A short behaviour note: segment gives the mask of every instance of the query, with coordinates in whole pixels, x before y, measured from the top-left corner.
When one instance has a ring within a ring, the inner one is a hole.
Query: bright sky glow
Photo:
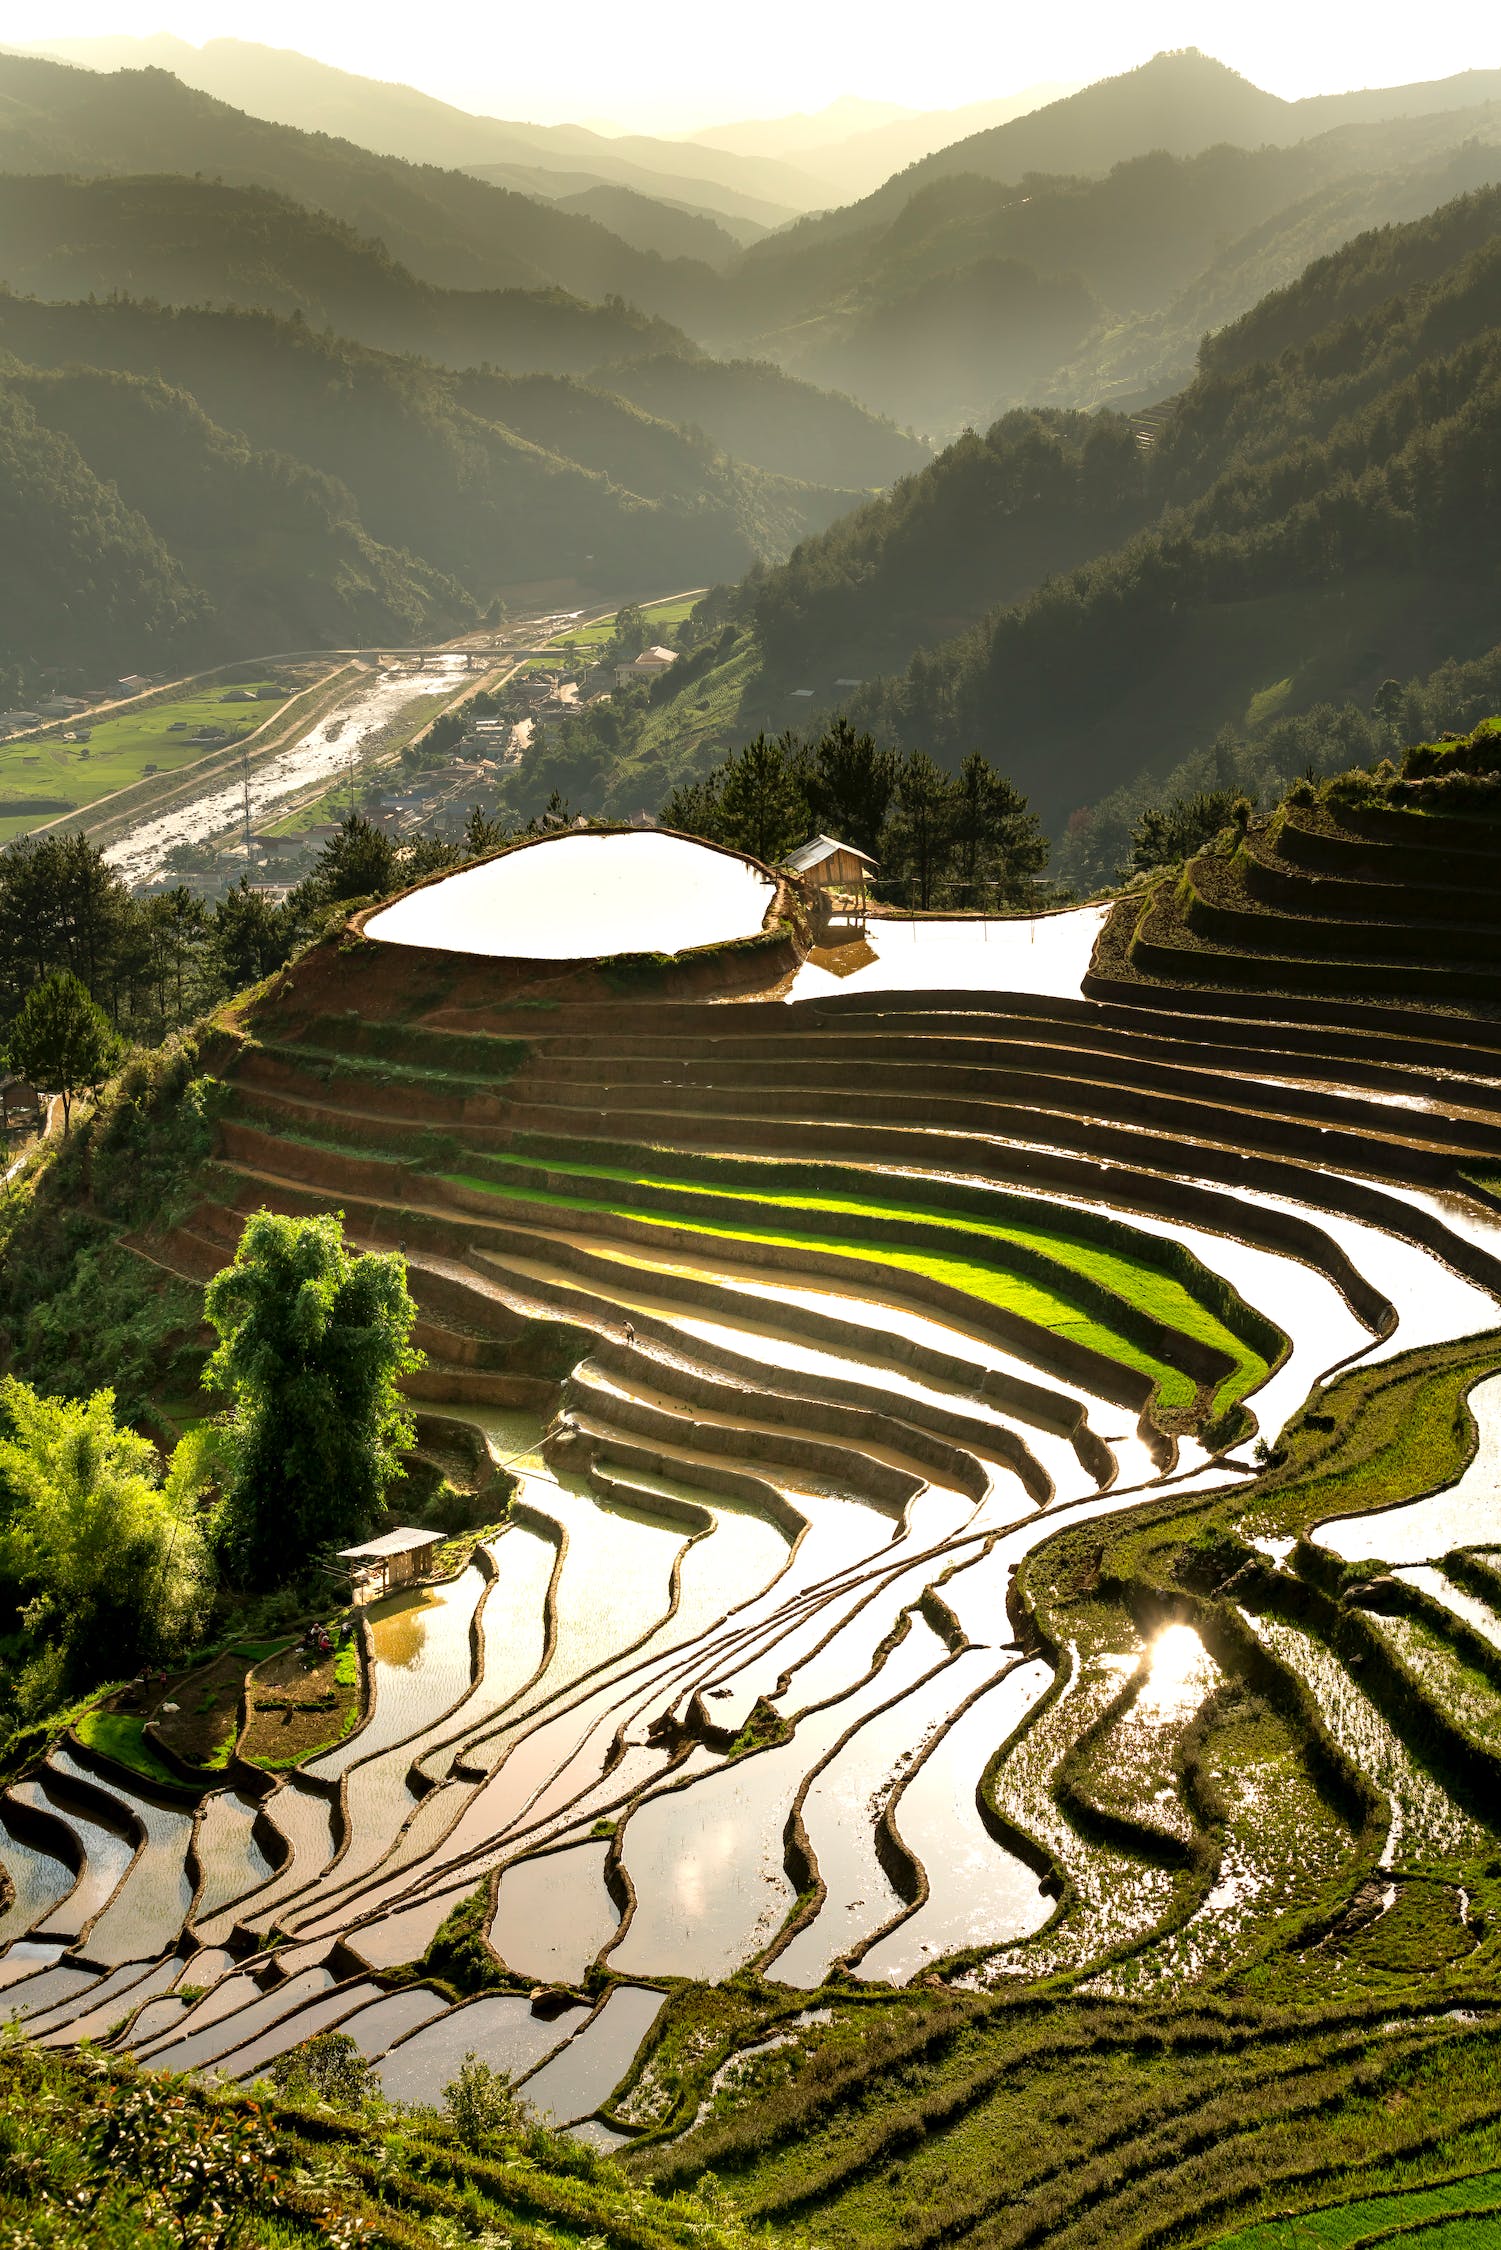
[[[38,46],[54,39],[168,32],[197,43],[225,35],[293,48],[348,70],[414,85],[461,107],[514,120],[600,122],[622,131],[674,133],[745,118],[815,109],[848,93],[925,108],[948,107],[1001,96],[1043,80],[1078,82],[1131,68],[1161,48],[1197,45],[1283,97],[1442,77],[1468,68],[1501,66],[1501,17],[1478,0],[1432,0],[1420,9],[1377,0],[1357,12],[1339,0],[1266,0],[1254,10],[1232,0],[1147,0],[1138,8],[1081,0],[1066,9],[995,7],[990,0],[933,0],[923,9],[876,0],[853,12],[845,0],[764,0],[752,11],[718,6],[672,17],[604,0],[571,0],[557,9],[431,0],[418,12],[402,0],[198,0],[10,0],[0,15],[0,40]]]

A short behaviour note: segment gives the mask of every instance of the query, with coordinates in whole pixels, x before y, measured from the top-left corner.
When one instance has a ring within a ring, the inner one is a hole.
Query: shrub
[[[477,2149],[488,2143],[514,2137],[525,2129],[524,2109],[512,2086],[509,2074],[480,2061],[471,2050],[465,2056],[457,2078],[445,2088],[443,2108],[464,2146]]]
[[[338,2109],[359,2110],[379,2092],[374,2066],[367,2062],[352,2035],[331,2029],[315,2035],[276,2059],[271,2068],[271,2079],[279,2094],[291,2099],[313,2098]]]

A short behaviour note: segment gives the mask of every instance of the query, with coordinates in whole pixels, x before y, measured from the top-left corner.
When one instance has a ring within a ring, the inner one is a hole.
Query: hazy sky
[[[550,6],[444,0],[246,0],[2,0],[0,43],[41,45],[55,38],[166,31],[196,42],[227,35],[290,47],[364,74],[408,82],[471,110],[519,119],[614,121],[625,129],[672,133],[744,117],[816,108],[845,92],[924,107],[948,107],[1003,94],[1042,80],[1076,82],[1129,68],[1160,48],[1195,44],[1283,96],[1443,76],[1470,67],[1501,66],[1501,16],[1479,0],[1369,0],[1360,9],[1342,0],[1148,0],[1130,9],[1106,0],[1027,7],[934,0],[919,8],[889,0],[758,0],[756,5],[667,9],[608,0],[554,0]]]

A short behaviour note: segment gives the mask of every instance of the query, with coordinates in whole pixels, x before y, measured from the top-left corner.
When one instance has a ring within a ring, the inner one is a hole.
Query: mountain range
[[[1501,73],[1287,104],[1191,50],[998,122],[988,104],[949,119],[978,127],[846,205],[777,228],[587,173],[547,169],[592,139],[634,164],[638,141],[469,118],[443,165],[241,109],[157,66],[101,71],[39,57],[0,56],[0,325],[4,490],[22,523],[57,495],[33,584],[13,547],[5,654],[66,666],[258,646],[440,631],[539,580],[620,593],[720,580],[686,633],[682,677],[596,742],[575,722],[576,767],[599,802],[642,801],[745,732],[844,702],[886,737],[955,760],[980,747],[1059,819],[1157,755],[1184,755],[1205,725],[1259,724],[1489,649],[1493,285],[1501,231]],[[426,145],[431,98],[251,47],[229,55],[194,49],[201,75],[244,61],[235,96]],[[685,181],[685,162],[798,168],[823,148],[935,131],[934,115],[844,103],[834,114],[720,128],[671,144],[653,178]],[[453,162],[502,132],[553,184],[546,196],[496,184]]]
[[[1026,401],[1146,403],[1188,377],[1197,340],[1365,226],[1414,216],[1501,174],[1498,74],[1470,73],[1430,86],[1287,105],[1200,55],[1170,55],[926,157],[864,199],[741,244],[735,225],[619,184],[577,187],[556,200],[244,113],[156,68],[103,73],[32,58],[0,57],[0,173],[155,178],[273,192],[304,214],[279,213],[263,253],[260,217],[230,200],[205,224],[181,190],[152,189],[157,216],[94,204],[79,242],[34,211],[27,232],[0,237],[10,284],[59,295],[77,284],[305,311],[373,342],[463,364],[473,357],[579,373],[602,361],[671,345],[663,321],[711,355],[765,361],[939,440]],[[564,292],[606,315],[488,302],[495,291]],[[587,341],[591,323],[616,329],[596,352]],[[366,246],[332,242],[339,220]],[[1027,171],[1043,150],[1052,169]]]
[[[1420,683],[1501,654],[1494,594],[1501,539],[1501,187],[1489,186],[1410,223],[1363,233],[1203,343],[1194,380],[1149,418],[1032,408],[962,438],[924,471],[703,605],[697,631],[713,662],[655,705],[599,784],[606,803],[640,794],[632,759],[677,779],[693,775],[717,744],[840,706],[886,741],[925,749],[951,768],[979,748],[1057,824],[1139,769],[1175,764],[1218,734],[1305,719],[1337,741],[1341,707],[1364,713],[1384,681]]]

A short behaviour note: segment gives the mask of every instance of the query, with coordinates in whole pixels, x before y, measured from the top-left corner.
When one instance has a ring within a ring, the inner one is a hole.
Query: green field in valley
[[[151,769],[167,774],[209,755],[218,745],[197,739],[206,728],[226,728],[232,737],[258,729],[281,710],[296,690],[260,677],[218,682],[172,699],[127,709],[93,722],[85,712],[42,739],[20,740],[0,748],[0,843],[72,811],[83,808],[145,777]],[[228,699],[244,689],[256,692],[255,703]],[[88,741],[63,741],[66,732],[87,733]]]
[[[594,649],[608,642],[613,634],[616,612],[607,617],[577,628],[569,627],[555,637],[550,645],[558,646],[570,641],[581,648]],[[654,626],[663,628],[682,622],[692,611],[700,597],[694,594],[642,605],[643,613]]]

